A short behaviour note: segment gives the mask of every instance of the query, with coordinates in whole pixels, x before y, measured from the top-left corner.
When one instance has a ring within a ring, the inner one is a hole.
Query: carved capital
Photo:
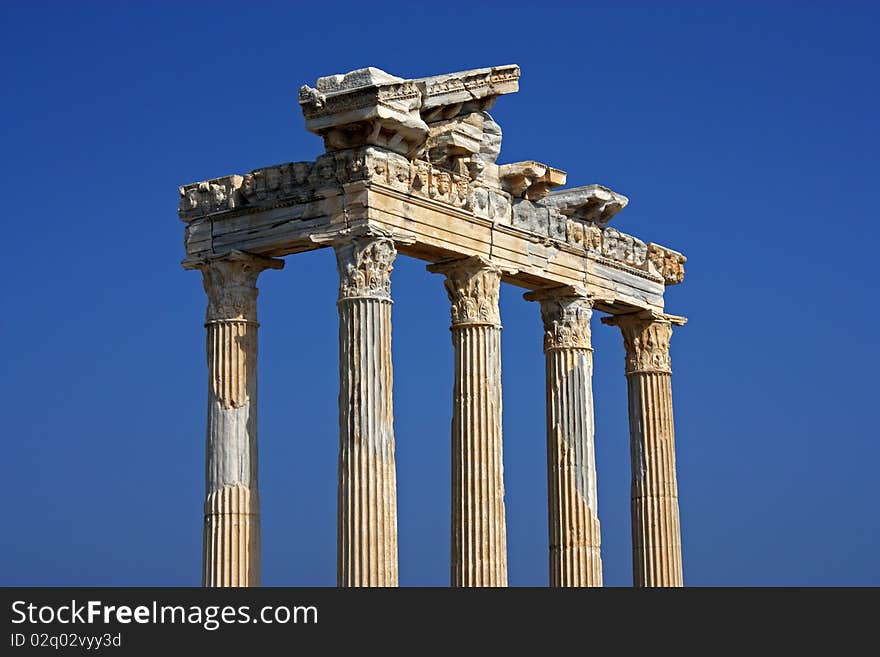
[[[618,326],[621,330],[626,351],[626,376],[646,372],[671,373],[671,362],[669,350],[673,324],[681,325],[686,322],[686,318],[649,312],[636,313],[602,318],[602,323]]]
[[[256,281],[259,273],[266,269],[281,269],[285,265],[283,260],[255,255],[239,251],[232,251],[226,254],[197,260],[185,260],[182,265],[187,269],[197,269],[202,271],[204,288],[208,297],[206,321],[232,320],[257,321],[256,303],[257,295]]]
[[[502,270],[484,257],[474,256],[464,259],[434,264],[427,267],[428,271],[446,275],[445,286],[451,305],[451,319],[453,327],[464,325],[489,325],[500,326],[499,297]]]
[[[593,301],[584,289],[567,286],[531,292],[524,295],[525,300],[540,302],[542,319],[544,326],[544,351],[548,352],[555,349],[571,348],[592,349],[590,322],[592,314]]]
[[[366,235],[367,236],[348,236],[334,244],[337,260],[337,267],[340,281],[339,288],[339,300],[354,298],[369,298],[390,300],[391,281],[390,277],[393,270],[393,263],[397,253],[393,240],[387,237]]]

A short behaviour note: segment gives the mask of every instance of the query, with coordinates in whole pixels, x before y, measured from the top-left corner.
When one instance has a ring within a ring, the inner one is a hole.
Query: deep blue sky
[[[365,3],[170,3],[134,8],[128,3],[3,3],[0,71],[4,197],[0,336],[6,352],[0,379],[4,532],[0,532],[0,585],[194,585],[199,584],[206,383],[203,328],[204,298],[199,274],[181,270],[183,225],[176,217],[178,184],[318,155],[322,142],[304,130],[296,90],[317,77],[371,65],[405,78],[513,62],[522,67],[521,93],[500,99],[492,113],[505,131],[501,161],[537,159],[568,171],[570,184],[604,183],[632,199],[614,226],[688,255],[686,282],[667,293],[667,309],[692,320],[673,337],[673,377],[686,584],[697,585],[880,584],[880,516],[878,512],[877,337],[878,46],[876,5],[780,3],[706,9],[689,4],[606,7],[545,3]],[[330,250],[289,257],[286,270],[261,275],[260,420],[264,585],[334,585],[337,427],[336,274]],[[447,304],[440,277],[425,272],[423,263],[400,257],[393,281],[401,584],[448,584],[449,429],[452,371]],[[545,585],[547,551],[543,360],[538,308],[506,285],[502,292],[505,456],[511,585]],[[630,585],[628,436],[622,346],[618,332],[594,322],[598,482],[606,584]]]

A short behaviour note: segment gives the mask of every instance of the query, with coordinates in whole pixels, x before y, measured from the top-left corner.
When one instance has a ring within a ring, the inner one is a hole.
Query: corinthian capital
[[[266,269],[281,269],[285,265],[283,260],[255,255],[236,250],[222,255],[195,260],[185,260],[183,264],[184,268],[201,270],[203,275],[203,285],[208,297],[206,321],[227,320],[237,320],[256,321],[256,301],[258,292],[256,282],[259,273]]]
[[[453,326],[475,324],[500,326],[499,295],[502,270],[488,260],[478,255],[467,258],[427,266],[429,272],[443,274],[447,277],[444,283],[451,305],[451,320]]]
[[[339,299],[358,298],[368,298],[390,300],[391,281],[390,277],[393,270],[393,263],[397,253],[394,242],[390,237],[366,235],[364,236],[349,236],[334,243],[340,280],[339,289]]]
[[[669,349],[673,324],[682,325],[688,320],[682,317],[646,311],[642,312],[602,318],[602,323],[618,326],[621,330],[626,351],[626,375],[645,372],[671,373],[671,363]]]
[[[540,302],[542,319],[544,326],[544,351],[563,348],[576,348],[591,349],[591,332],[590,325],[593,303],[586,290],[569,286],[531,292],[524,295],[525,300]]]

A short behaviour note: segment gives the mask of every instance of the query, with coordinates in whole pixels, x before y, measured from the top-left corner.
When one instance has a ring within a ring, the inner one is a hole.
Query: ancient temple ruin
[[[681,586],[682,575],[669,357],[671,329],[687,320],[664,312],[664,287],[683,281],[683,254],[621,232],[609,224],[628,199],[599,184],[565,188],[566,172],[536,161],[498,163],[502,132],[488,112],[499,96],[518,91],[519,67],[508,65],[415,79],[402,79],[372,67],[322,78],[301,88],[299,98],[307,129],[323,138],[326,152],[314,161],[292,162],[181,186],[179,215],[185,224],[185,268],[201,270],[207,297],[208,416],[203,584],[207,586],[252,586],[260,583],[260,529],[257,472],[257,277],[262,270],[283,268],[283,257],[318,248],[334,248],[337,257],[340,375],[337,578],[339,586],[394,586],[398,584],[397,501],[392,398],[391,319],[391,273],[398,253],[428,261],[428,271],[442,275],[450,304],[454,358],[452,429],[451,585],[456,586],[506,586],[507,554],[502,452],[499,286],[503,281],[526,289],[525,299],[538,302],[545,332],[550,582],[552,586],[598,586],[602,584],[593,423],[591,321],[594,309],[608,314],[601,322],[620,328],[625,346],[631,440],[633,568],[635,586]]]

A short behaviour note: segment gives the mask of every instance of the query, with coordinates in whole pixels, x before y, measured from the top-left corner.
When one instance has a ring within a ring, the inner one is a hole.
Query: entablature
[[[534,161],[496,165],[502,131],[485,110],[498,96],[518,89],[519,68],[512,65],[404,81],[374,68],[319,79],[314,87],[303,87],[300,97],[308,128],[324,137],[327,151],[314,161],[291,162],[181,186],[179,216],[186,224],[185,246],[188,259],[237,250],[268,256],[281,256],[324,246],[313,237],[362,226],[407,237],[400,252],[434,262],[455,257],[479,256],[497,260],[505,270],[505,280],[530,289],[576,284],[592,291],[598,307],[614,312],[662,311],[664,287],[682,282],[686,258],[679,252],[616,230],[608,222],[629,203],[626,197],[598,184],[553,190],[566,183],[565,171]]]

